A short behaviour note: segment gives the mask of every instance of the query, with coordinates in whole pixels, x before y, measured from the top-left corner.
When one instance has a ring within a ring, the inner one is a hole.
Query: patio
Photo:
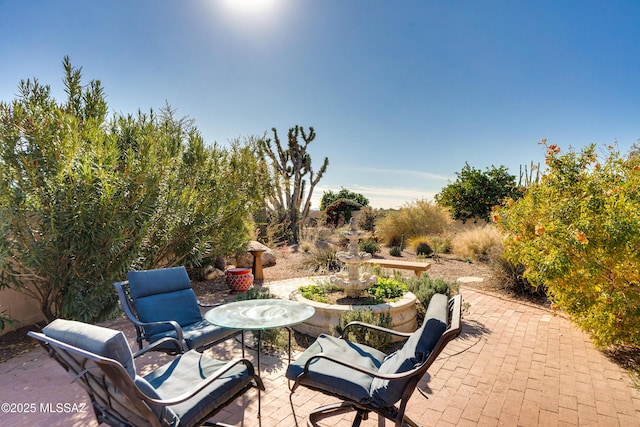
[[[461,293],[469,308],[463,315],[462,335],[449,344],[419,384],[429,399],[415,392],[407,410],[409,415],[425,426],[537,426],[640,426],[640,391],[634,387],[628,374],[593,347],[588,336],[573,326],[569,320],[541,308],[462,286]],[[0,425],[24,425],[95,426],[96,422],[83,390],[52,360],[40,348],[0,364],[0,401],[3,405],[0,414]],[[289,403],[289,394],[284,373],[287,358],[262,355],[262,376],[267,390],[262,396],[262,417],[257,419],[257,397],[254,391],[237,400],[213,419],[237,426],[288,427],[297,425]],[[336,400],[301,388],[293,397],[298,424],[304,426],[304,419],[311,409]],[[212,349],[218,358],[229,358],[240,355],[240,343],[230,340]],[[143,370],[145,365],[164,363],[170,357],[152,353],[137,359],[137,365]],[[124,331],[135,350],[134,328],[125,320],[103,324]],[[274,293],[284,294],[294,281],[268,283]],[[346,414],[343,419],[329,418],[326,425],[349,426],[352,414]],[[14,409],[28,408],[30,412],[6,412],[7,404]],[[377,426],[377,418],[373,415],[363,426]],[[249,350],[248,358],[255,358],[255,352]]]

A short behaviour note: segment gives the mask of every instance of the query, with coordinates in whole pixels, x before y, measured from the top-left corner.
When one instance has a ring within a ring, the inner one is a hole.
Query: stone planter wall
[[[290,295],[290,299],[313,306],[315,310],[315,315],[303,323],[293,326],[293,329],[301,333],[316,337],[322,333],[329,333],[339,325],[340,317],[342,313],[356,309],[371,309],[375,314],[390,311],[393,320],[392,329],[403,332],[414,332],[417,328],[417,298],[410,292],[406,293],[403,298],[395,302],[387,304],[367,305],[341,305],[321,303],[309,300],[301,296],[297,291],[293,291]]]

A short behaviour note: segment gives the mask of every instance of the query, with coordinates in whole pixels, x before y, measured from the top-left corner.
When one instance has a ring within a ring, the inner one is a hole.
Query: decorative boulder
[[[256,241],[250,241],[246,252],[241,253],[236,256],[235,263],[236,267],[252,268],[253,264],[254,256],[248,251],[255,250],[262,250],[266,251],[261,254],[261,258],[263,267],[272,266],[276,264],[276,257],[274,253],[271,249],[264,245]]]

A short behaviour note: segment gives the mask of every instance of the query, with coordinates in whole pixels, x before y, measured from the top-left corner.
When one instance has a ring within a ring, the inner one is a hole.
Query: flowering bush
[[[547,148],[546,163],[548,168],[539,183],[532,185],[522,199],[505,201],[502,206],[494,209],[492,217],[502,231],[508,233],[505,242],[505,257],[516,264],[522,264],[525,268],[524,276],[534,285],[546,284],[554,305],[567,313],[579,326],[590,333],[596,345],[640,345],[640,150],[636,146],[625,158],[612,145],[599,157],[593,145],[585,148],[580,152],[561,153],[557,145],[548,145],[544,139],[541,143]]]

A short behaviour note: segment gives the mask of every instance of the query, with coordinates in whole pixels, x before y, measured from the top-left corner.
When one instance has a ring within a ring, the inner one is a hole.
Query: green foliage
[[[325,211],[325,216],[324,220],[325,224],[337,227],[342,223],[348,223],[351,219],[353,211],[361,210],[361,205],[355,201],[350,199],[338,199],[327,207]]]
[[[388,301],[392,302],[401,298],[408,290],[407,286],[401,281],[386,277],[379,277],[377,282],[369,288],[367,290],[368,294],[373,298],[376,304],[379,304]]]
[[[524,277],[535,286],[545,285],[555,306],[568,313],[579,326],[590,333],[595,343],[600,346],[617,345],[640,346],[640,216],[640,152],[636,146],[625,158],[611,146],[603,159],[596,155],[594,146],[589,146],[578,153],[571,151],[562,155],[556,145],[548,145],[543,141],[547,148],[546,163],[549,167],[538,184],[531,186],[523,198],[515,202],[508,200],[492,215],[500,228],[507,233],[505,256],[511,263],[525,265]]]
[[[408,204],[399,210],[390,212],[377,223],[377,234],[388,246],[397,246],[401,244],[403,236],[407,239],[418,236],[442,234],[451,224],[451,220],[448,213],[432,203],[424,200]]]
[[[521,189],[515,184],[515,176],[509,174],[504,166],[488,168],[483,172],[466,164],[460,172],[456,173],[457,177],[456,181],[447,185],[435,197],[436,202],[441,206],[450,210],[452,219],[465,221],[469,219],[481,218],[488,222],[492,207],[499,205],[504,199],[509,198],[515,199],[521,197]]]
[[[457,292],[458,288],[457,283],[446,281],[444,278],[440,277],[433,279],[427,274],[423,273],[419,278],[415,277],[403,277],[403,281],[409,291],[415,295],[425,310],[434,294],[439,293],[444,294],[450,297]]]
[[[334,203],[340,199],[346,199],[351,200],[355,202],[362,207],[369,206],[369,200],[362,194],[353,192],[344,188],[340,188],[342,189],[336,193],[330,190],[323,193],[320,204],[320,210],[324,211],[329,206]]]
[[[389,252],[391,256],[397,257],[401,257],[402,255],[402,250],[400,246],[394,246],[392,247],[391,247]]]
[[[380,246],[376,239],[372,238],[366,238],[368,239],[364,239],[359,242],[359,247],[360,251],[368,253],[372,255],[376,254],[376,253],[380,252]]]
[[[208,255],[230,253],[242,246],[248,237],[245,220],[256,202],[262,199],[261,193],[245,178],[259,171],[254,149],[237,145],[228,150],[205,147],[196,129],[188,120],[176,119],[168,107],[159,114],[117,115],[107,121],[105,96],[99,81],[81,85],[81,74],[66,57],[63,61],[67,102],[59,103],[51,97],[50,87],[33,80],[21,81],[17,99],[0,105],[0,283],[35,298],[48,322],[60,316],[92,323],[111,316],[118,304],[111,283],[122,279],[131,268],[152,268],[181,264],[195,267]]]
[[[346,325],[351,322],[358,321],[386,328],[391,329],[393,324],[391,314],[388,312],[375,316],[372,310],[368,309],[356,309],[345,312],[341,317],[337,332],[342,335]],[[356,327],[357,328],[350,328],[348,333],[345,338],[351,341],[364,343],[381,351],[385,351],[391,343],[391,337],[387,334],[375,331],[369,329]]]
[[[303,297],[309,300],[324,303],[330,303],[330,301],[326,294],[334,292],[338,292],[343,290],[339,286],[333,285],[329,283],[323,283],[317,284],[304,286],[300,286],[298,290]]]
[[[364,206],[360,211],[357,221],[357,225],[359,229],[373,233],[375,230],[375,224],[378,216],[376,212],[372,207],[368,206]]]
[[[311,167],[311,157],[307,150],[308,145],[315,139],[316,135],[314,128],[310,126],[307,133],[302,126],[296,126],[289,129],[286,148],[284,148],[280,140],[276,129],[272,128],[274,139],[260,139],[256,141],[260,149],[261,156],[270,159],[270,174],[264,178],[272,186],[272,190],[267,196],[267,207],[269,211],[269,224],[281,224],[284,228],[278,232],[275,236],[295,243],[299,243],[299,234],[309,215],[313,190],[328,167],[329,161],[326,157],[317,173]]]
[[[234,301],[239,301],[261,299],[273,299],[277,297],[272,294],[268,288],[264,287],[251,286],[246,292],[237,294],[234,298]]]

